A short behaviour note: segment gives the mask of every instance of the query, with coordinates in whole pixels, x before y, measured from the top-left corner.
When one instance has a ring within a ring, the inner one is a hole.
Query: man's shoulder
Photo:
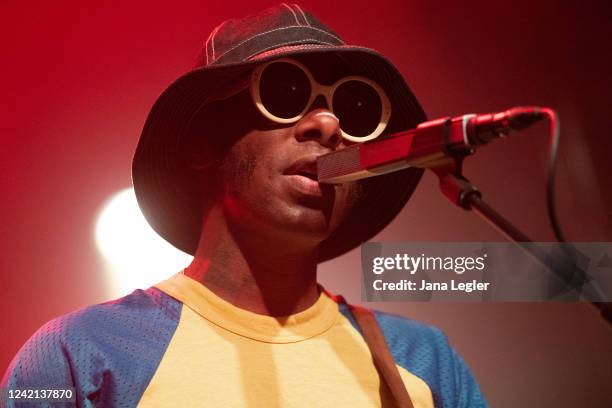
[[[156,288],[153,287],[145,290],[138,289],[127,295],[113,300],[85,307],[53,319],[40,328],[38,332],[44,332],[47,336],[58,337],[64,340],[75,340],[86,337],[96,337],[109,334],[117,334],[122,331],[137,332],[148,327],[163,327],[163,321],[177,321],[179,317],[181,304]]]
[[[432,352],[436,351],[441,352],[446,351],[449,347],[448,341],[446,336],[439,328],[405,317],[389,313],[373,310],[376,319],[384,334],[387,341],[393,349],[412,350],[428,350]]]
[[[377,320],[396,363],[423,379],[431,388],[436,406],[460,406],[483,407],[487,405],[473,376],[470,369],[461,357],[451,346],[443,331],[435,327],[404,317],[392,314],[374,311]]]
[[[138,344],[149,338],[171,337],[178,323],[182,304],[156,288],[153,287],[145,290],[138,289],[123,297],[83,308],[52,319],[42,326],[34,333],[17,354],[16,359],[23,358],[42,361],[52,354],[59,358],[69,358],[89,354],[106,353],[110,351],[127,350],[135,344],[131,339],[138,339]]]
[[[389,313],[372,310],[382,331],[387,344],[396,364],[422,379],[430,387],[436,406],[445,407],[455,406],[486,407],[487,405],[469,368],[460,356],[451,346],[445,334],[438,328],[409,318]],[[341,312],[356,326],[355,322],[346,308],[341,307]]]
[[[445,334],[438,328],[413,319],[390,313],[372,310],[383,333],[386,342],[396,362],[401,366],[412,372],[419,373],[429,376],[433,373],[446,370],[447,366],[454,363],[457,355],[450,345]]]
[[[409,318],[394,314],[375,310],[371,310],[374,314],[389,347],[394,354],[413,353],[416,351],[427,352],[442,352],[449,349],[448,341],[444,333],[439,329],[435,327]],[[355,328],[359,327],[351,314],[348,307],[340,304],[340,311],[345,317],[349,319]]]
[[[38,329],[19,351],[9,366],[2,381],[5,386],[52,386],[60,387],[71,386],[77,388],[77,401],[84,401],[89,398],[105,401],[113,395],[98,395],[103,391],[115,387],[117,392],[131,402],[126,405],[135,404],[155,370],[178,325],[182,304],[154,287],[146,290],[138,290],[118,299],[90,306],[53,319]]]

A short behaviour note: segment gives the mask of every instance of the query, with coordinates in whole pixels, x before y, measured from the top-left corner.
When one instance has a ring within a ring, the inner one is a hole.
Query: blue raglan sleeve
[[[73,407],[75,402],[56,402],[15,399],[9,399],[8,390],[32,388],[47,389],[74,389],[73,377],[65,347],[62,343],[61,322],[57,318],[43,326],[28,340],[13,359],[3,377],[0,387],[3,391],[0,401],[2,407],[38,407]]]
[[[437,408],[485,408],[489,406],[480,390],[479,386],[466,363],[450,345],[444,333],[438,329],[398,316],[376,312],[376,316],[396,363],[425,381],[429,386],[432,392],[434,403]]]
[[[75,407],[87,408],[98,407],[135,407],[154,374],[177,327],[182,307],[181,303],[155,288],[144,290],[138,290],[120,299],[88,307],[52,320],[37,331],[21,349],[11,363],[2,381],[2,386],[12,388],[36,388],[55,389],[74,388],[75,401],[71,403],[61,403],[37,402],[29,403],[9,401],[0,407]]]
[[[488,407],[485,399],[481,392],[478,384],[470,369],[456,351],[448,346],[451,350],[454,369],[454,380],[453,382],[456,388],[455,392],[457,396],[456,407]]]

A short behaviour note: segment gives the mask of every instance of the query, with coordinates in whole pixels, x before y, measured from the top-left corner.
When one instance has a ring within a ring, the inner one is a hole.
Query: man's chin
[[[295,205],[285,214],[276,214],[274,225],[282,235],[288,235],[287,239],[305,242],[309,242],[316,245],[327,238],[332,233],[335,226],[331,222],[332,218],[319,206],[319,208],[314,208],[303,205],[299,206]]]

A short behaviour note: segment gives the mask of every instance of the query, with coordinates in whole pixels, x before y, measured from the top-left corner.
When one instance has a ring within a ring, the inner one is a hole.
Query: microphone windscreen
[[[360,144],[355,144],[338,151],[329,153],[318,157],[317,162],[317,169],[318,181],[324,183],[340,183],[350,181],[354,174],[362,171],[360,156]]]

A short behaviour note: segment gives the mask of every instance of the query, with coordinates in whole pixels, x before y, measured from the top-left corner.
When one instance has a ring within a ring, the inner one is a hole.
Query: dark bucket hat
[[[338,35],[298,5],[284,3],[253,16],[225,21],[211,32],[194,69],[180,77],[159,96],[147,118],[133,159],[132,170],[133,183],[138,203],[145,217],[154,230],[178,249],[193,255],[199,243],[202,221],[202,209],[199,185],[195,176],[185,163],[182,144],[187,137],[190,122],[206,102],[207,98],[232,84],[236,79],[242,77],[260,63],[281,57],[309,54],[324,58],[330,54],[338,54],[349,63],[355,74],[370,77],[383,87],[392,104],[392,115],[385,134],[412,128],[426,119],[425,113],[395,66],[386,58],[374,50],[358,46],[347,45]],[[396,217],[410,197],[422,175],[424,170],[413,168],[363,180],[364,197],[347,218],[319,247],[319,262],[334,258],[356,247],[374,236]]]

